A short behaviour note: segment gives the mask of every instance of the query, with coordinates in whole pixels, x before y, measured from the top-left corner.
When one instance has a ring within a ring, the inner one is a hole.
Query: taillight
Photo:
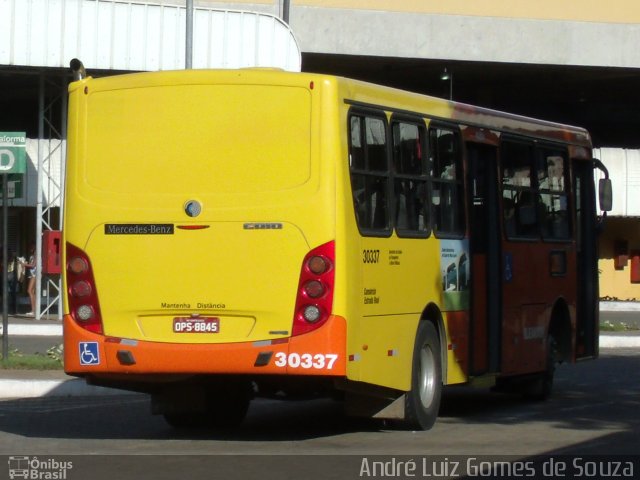
[[[66,243],[66,278],[68,302],[72,318],[82,327],[90,331],[102,334],[103,330],[99,304],[93,273],[90,261],[86,253],[74,245]]]
[[[293,325],[292,335],[300,335],[316,329],[326,321],[331,313],[332,309],[335,271],[334,267],[335,255],[335,242],[331,241],[312,250],[306,255],[302,264],[297,294]]]

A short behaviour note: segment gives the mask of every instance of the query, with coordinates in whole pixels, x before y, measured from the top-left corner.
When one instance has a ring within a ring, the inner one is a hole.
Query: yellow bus
[[[80,74],[70,85],[68,143],[64,214],[64,371],[94,384],[151,393],[153,413],[162,414],[172,426],[233,426],[242,421],[254,396],[336,395],[344,400],[347,413],[396,419],[408,428],[429,429],[436,420],[443,385],[478,384],[516,389],[538,399],[549,395],[555,363],[598,356],[596,212],[590,137],[585,130],[507,114],[334,76],[263,69],[197,70],[129,74],[95,79]]]

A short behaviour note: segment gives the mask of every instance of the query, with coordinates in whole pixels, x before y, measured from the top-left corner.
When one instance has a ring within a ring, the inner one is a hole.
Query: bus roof
[[[340,90],[340,97],[347,103],[370,107],[462,125],[475,127],[542,140],[565,143],[588,148],[592,147],[590,134],[584,128],[557,123],[466,104],[348,78],[318,73],[298,73],[269,68],[248,68],[236,70],[208,70],[202,69],[135,73],[92,79],[98,89],[109,89],[132,88],[165,85],[220,83],[257,84],[263,83],[270,84],[296,85],[325,82],[337,84]],[[69,88],[76,88],[76,81]]]
[[[592,147],[590,133],[583,128],[500,111],[453,101],[431,96],[346,78],[338,77],[349,92],[345,96],[345,100],[349,103],[381,108],[389,111],[422,116],[432,119],[467,126],[471,126],[543,140],[565,143],[588,148]]]

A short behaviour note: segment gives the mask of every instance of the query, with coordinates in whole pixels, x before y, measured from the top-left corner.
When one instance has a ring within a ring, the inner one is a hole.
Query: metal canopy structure
[[[37,226],[36,233],[36,252],[42,252],[43,231],[62,230],[61,213],[63,209],[63,184],[65,164],[67,103],[66,79],[63,75],[55,81],[40,74],[38,134],[38,181],[36,211]],[[45,274],[43,270],[42,255],[36,255],[36,295],[35,316],[39,319],[44,315],[55,313],[58,319],[62,319],[61,279],[59,274]],[[56,111],[60,112],[62,117],[59,123],[53,117]],[[47,89],[56,93],[47,98]],[[54,214],[54,207],[59,207],[58,215]],[[49,89],[45,88],[48,81],[51,85]]]
[[[185,68],[186,10],[184,6],[162,5],[145,2],[102,0],[6,0],[0,3],[0,65],[47,67],[67,67],[71,58],[80,58],[88,69],[131,71],[173,70]],[[193,8],[193,68],[224,68],[271,67],[300,72],[301,58],[299,46],[290,28],[276,16],[263,13],[205,8]]]

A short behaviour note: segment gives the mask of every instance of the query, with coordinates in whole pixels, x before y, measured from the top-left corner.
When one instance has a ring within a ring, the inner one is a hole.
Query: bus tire
[[[552,393],[554,376],[558,355],[558,348],[557,343],[553,335],[549,334],[547,338],[547,344],[546,367],[545,371],[540,374],[535,378],[531,380],[524,386],[523,393],[525,399],[533,401],[543,401],[548,399]]]
[[[178,429],[191,429],[202,428],[206,426],[204,419],[204,414],[198,413],[179,413],[173,412],[163,414],[165,421],[172,427]]]
[[[227,385],[224,385],[222,389],[217,388],[208,392],[207,399],[207,423],[209,427],[222,428],[234,428],[238,426],[242,423],[248,412],[249,405],[253,395],[253,390],[250,382],[231,382]]]
[[[442,373],[440,341],[435,327],[431,322],[423,321],[418,328],[413,354],[412,369],[411,389],[405,396],[405,418],[402,426],[415,430],[430,430],[437,419],[440,403],[442,388]]]
[[[223,429],[230,429],[239,426],[246,416],[253,394],[251,382],[231,382],[220,382],[205,389],[206,407],[204,411],[175,411],[164,413],[163,415],[167,423],[175,428],[184,429],[200,429],[204,428]]]

